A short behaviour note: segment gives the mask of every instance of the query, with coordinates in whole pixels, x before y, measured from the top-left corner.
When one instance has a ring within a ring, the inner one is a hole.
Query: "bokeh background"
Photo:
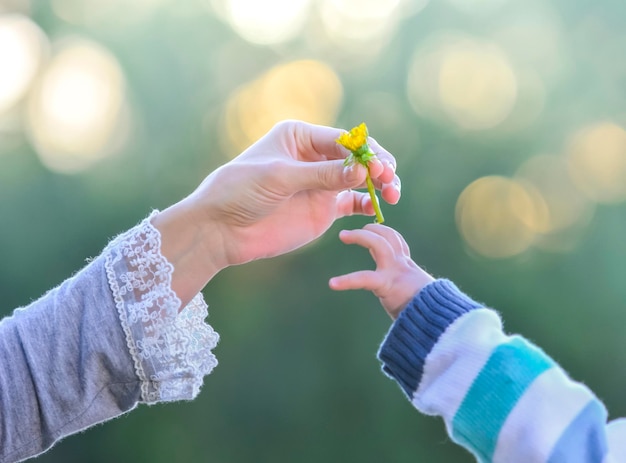
[[[87,257],[97,255],[111,237],[135,224],[155,208],[165,208],[191,191],[209,172],[238,154],[282,118],[295,118],[348,129],[365,120],[373,136],[397,157],[404,193],[398,206],[382,206],[388,223],[404,234],[417,261],[435,275],[449,277],[475,298],[500,311],[510,332],[519,332],[536,342],[603,400],[614,417],[626,415],[623,391],[626,384],[626,244],[626,130],[626,33],[623,27],[626,11],[623,1],[537,0],[143,0],[0,0],[0,290],[3,315],[33,300],[83,266]],[[448,441],[441,421],[415,412],[396,385],[381,374],[375,353],[390,323],[373,296],[364,292],[332,293],[326,284],[330,276],[373,266],[366,250],[342,245],[336,235],[341,228],[362,227],[370,218],[353,217],[340,220],[325,236],[294,254],[225,270],[204,288],[212,325],[222,336],[216,352],[221,365],[208,377],[197,401],[140,408],[118,419],[68,438],[38,460],[42,462],[380,462],[472,462],[471,456]]]

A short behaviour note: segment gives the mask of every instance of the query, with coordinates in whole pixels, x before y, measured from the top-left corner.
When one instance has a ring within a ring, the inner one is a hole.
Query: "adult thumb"
[[[357,164],[349,166],[344,166],[344,160],[330,160],[328,161],[304,162],[299,162],[291,167],[291,172],[287,172],[288,179],[286,179],[289,184],[292,191],[319,189],[333,191],[339,191],[357,187],[364,183],[366,175],[366,168]]]

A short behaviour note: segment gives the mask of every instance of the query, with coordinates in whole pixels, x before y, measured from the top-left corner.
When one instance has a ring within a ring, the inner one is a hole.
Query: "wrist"
[[[161,254],[175,267],[172,276],[172,289],[181,300],[183,307],[220,271],[227,266],[222,255],[221,239],[216,226],[200,214],[199,208],[193,199],[186,198],[181,201],[156,214],[151,220],[152,224],[159,232],[161,236]]]
[[[390,316],[393,320],[397,319],[401,312],[406,308],[410,301],[422,291],[422,290],[436,279],[433,277],[412,261],[409,261],[409,271],[403,272],[401,280],[394,285],[398,288],[397,294],[399,298],[387,311]]]
[[[378,358],[383,362],[383,371],[389,376],[397,381],[411,400],[421,381],[426,360],[433,348],[439,341],[441,336],[458,318],[471,311],[484,306],[473,300],[459,290],[450,280],[438,279],[424,285],[394,322],[378,352]]]

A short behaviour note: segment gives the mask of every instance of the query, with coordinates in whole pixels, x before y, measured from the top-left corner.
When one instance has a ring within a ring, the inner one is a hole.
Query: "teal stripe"
[[[545,353],[520,337],[514,337],[509,342],[496,347],[471,386],[453,419],[452,425],[453,429],[452,436],[453,440],[469,449],[483,462],[491,462],[500,431],[510,412],[532,382],[542,373],[551,367],[554,363]]]
[[[605,428],[607,416],[606,410],[600,402],[594,399],[588,404],[568,426],[556,444],[547,463],[567,462],[572,463],[602,463],[608,451],[608,446]]]

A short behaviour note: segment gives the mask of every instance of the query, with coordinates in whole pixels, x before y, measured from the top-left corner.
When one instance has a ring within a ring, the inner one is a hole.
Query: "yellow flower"
[[[367,142],[368,134],[368,130],[365,123],[361,123],[360,125],[355,127],[348,132],[343,133],[335,141],[352,152],[344,161],[344,165],[349,166],[359,163],[367,169],[366,180],[367,187],[376,216],[376,223],[384,223],[384,218],[381,211],[376,194],[374,185],[371,179],[369,168],[369,163],[376,155],[370,148]]]
[[[365,123],[361,123],[360,125],[353,128],[348,132],[343,133],[336,141],[339,144],[351,151],[356,151],[365,145],[367,145],[368,130]]]

